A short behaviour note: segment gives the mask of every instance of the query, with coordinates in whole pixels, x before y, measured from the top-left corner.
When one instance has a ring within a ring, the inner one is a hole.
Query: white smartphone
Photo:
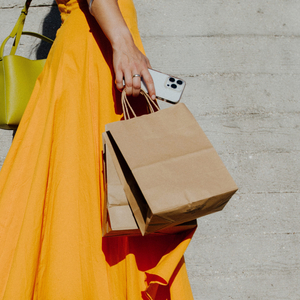
[[[186,84],[187,83],[183,80],[174,76],[169,75],[152,69],[148,69],[151,75],[154,82],[154,83],[156,94],[157,99],[170,103],[175,104],[179,102],[180,100]],[[141,89],[148,93],[148,91],[147,87],[145,83],[142,78],[141,83]],[[125,85],[125,83],[123,80],[123,84]]]

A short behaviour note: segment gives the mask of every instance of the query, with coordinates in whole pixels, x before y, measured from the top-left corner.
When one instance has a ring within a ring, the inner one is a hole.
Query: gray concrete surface
[[[239,186],[239,190],[223,211],[198,219],[199,227],[186,253],[187,266],[195,300],[247,299],[258,300],[300,300],[300,228],[299,221],[300,205],[299,200],[300,184],[299,180],[300,120],[299,116],[300,108],[299,98],[300,92],[300,2],[295,0],[256,0],[250,1],[224,0],[135,0],[139,21],[139,25],[145,48],[153,68],[182,77],[188,82],[183,99],[208,136]],[[8,34],[18,15],[23,1],[17,0],[0,0],[0,41]],[[52,1],[34,2],[26,24],[27,29],[41,31],[43,18],[49,12]],[[2,164],[11,142],[11,132],[0,130],[0,165]],[[20,53],[32,53],[32,48],[25,47],[25,42]]]

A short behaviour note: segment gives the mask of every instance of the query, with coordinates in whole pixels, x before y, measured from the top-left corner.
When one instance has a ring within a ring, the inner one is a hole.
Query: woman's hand
[[[116,80],[116,84],[117,88],[121,91],[124,87],[123,80],[125,81],[125,86],[126,94],[129,95],[138,96],[140,91],[142,78],[146,85],[150,96],[154,101],[156,97],[155,94],[155,90],[152,78],[148,70],[151,66],[149,61],[147,57],[142,53],[139,50],[135,45],[130,35],[127,39],[122,38],[116,43],[112,44],[113,50],[113,63],[115,74]]]
[[[113,51],[113,64],[116,80],[116,85],[119,90],[124,89],[123,80],[125,81],[126,94],[129,95],[138,96],[140,91],[141,83],[142,78],[147,87],[148,92],[152,99],[155,99],[155,90],[152,78],[148,70],[151,66],[147,57],[143,55],[135,45],[133,39],[120,11],[117,0],[94,0],[90,7],[90,11],[111,43]]]

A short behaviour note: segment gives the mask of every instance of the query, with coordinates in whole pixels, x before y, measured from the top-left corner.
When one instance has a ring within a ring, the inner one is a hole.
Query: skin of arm
[[[155,97],[155,90],[152,78],[148,70],[151,66],[147,57],[141,53],[134,43],[133,39],[119,8],[117,0],[94,0],[90,8],[90,12],[95,18],[99,25],[111,44],[113,52],[113,64],[116,82],[116,86],[119,90],[123,90],[123,79],[125,79],[126,84],[125,88],[127,96],[128,95],[138,96],[140,91],[141,81],[141,77],[133,77],[134,74],[140,74],[146,84],[149,94],[153,100]],[[88,4],[91,0],[87,0]]]

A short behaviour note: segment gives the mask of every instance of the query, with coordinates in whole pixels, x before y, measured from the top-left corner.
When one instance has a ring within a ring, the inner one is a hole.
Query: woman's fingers
[[[125,83],[125,89],[127,96],[133,96],[135,97],[139,95],[141,86],[141,76],[138,71],[134,71],[132,75],[131,72],[126,72],[125,77],[124,75]]]
[[[124,73],[125,87],[126,94],[127,96],[131,96],[133,91],[133,81],[132,74],[130,70],[131,69],[126,69]]]
[[[135,73],[134,75],[133,73],[132,80],[132,95],[135,97],[139,95],[141,86],[141,75],[139,73]]]
[[[119,91],[122,91],[124,87],[124,85],[123,78],[124,80],[123,72],[120,70],[119,70],[115,72],[115,80],[116,86]]]
[[[148,92],[149,96],[154,100],[156,99],[156,95],[154,83],[151,75],[148,69],[147,69],[143,71],[142,76],[143,80],[146,85]]]
[[[127,96],[132,96],[136,97],[140,94],[141,84],[142,79],[146,86],[147,87],[148,93],[153,100],[157,99],[156,98],[155,88],[153,80],[151,75],[148,70],[148,69],[143,70],[140,74],[136,72],[131,76],[129,75],[125,76],[125,88]]]
[[[113,58],[114,67],[116,82],[116,87],[121,91],[124,87],[124,80],[125,82],[125,89],[127,96],[132,96],[136,97],[140,94],[141,84],[142,79],[147,87],[149,95],[155,100],[155,90],[152,78],[148,70],[151,66],[147,57],[145,56],[134,46],[133,48],[126,49],[122,48],[122,50],[114,49]]]
[[[128,96],[132,96],[136,97],[140,94],[141,84],[142,79],[147,88],[148,92],[148,93],[153,100],[157,99],[156,98],[156,95],[154,83],[151,75],[148,70],[149,69],[145,69],[139,73],[136,70],[132,76],[131,73],[127,71],[125,75],[122,71],[116,73],[116,86],[120,91],[124,89],[124,84],[125,82],[125,87],[126,95]]]

